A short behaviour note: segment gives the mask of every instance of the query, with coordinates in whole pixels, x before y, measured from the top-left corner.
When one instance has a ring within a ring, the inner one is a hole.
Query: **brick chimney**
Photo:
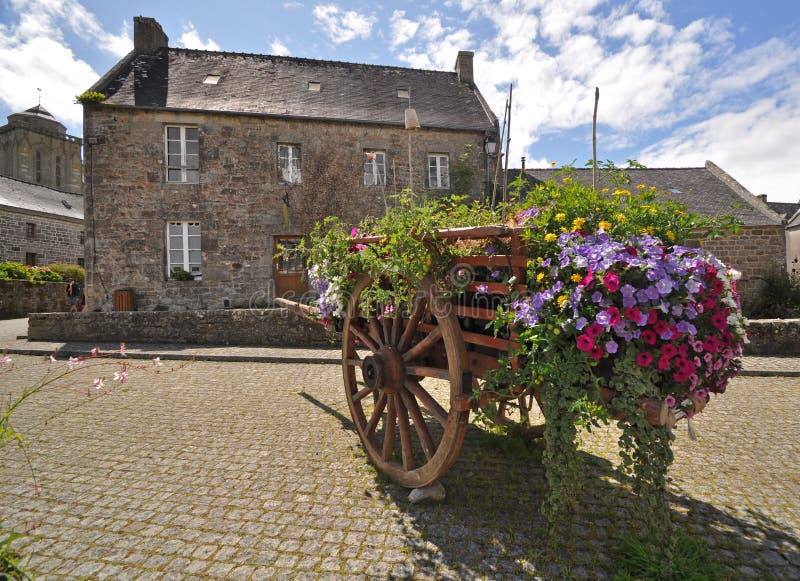
[[[134,49],[138,52],[142,52],[153,53],[160,49],[168,47],[168,38],[161,26],[154,18],[138,16],[134,18]]]
[[[473,61],[474,51],[459,51],[455,65],[455,71],[460,82],[470,83],[470,84],[474,83],[473,68]]]

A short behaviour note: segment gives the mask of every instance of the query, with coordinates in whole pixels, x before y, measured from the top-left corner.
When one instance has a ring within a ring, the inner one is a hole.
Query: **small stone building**
[[[104,102],[83,105],[87,168],[87,299],[91,310],[109,303],[115,290],[131,288],[138,309],[210,309],[268,304],[272,296],[302,291],[299,260],[277,262],[272,258],[278,245],[291,246],[325,216],[337,215],[350,222],[382,213],[394,203],[394,195],[409,187],[422,196],[439,196],[456,192],[478,197],[487,188],[491,147],[497,140],[497,120],[474,84],[471,52],[459,52],[454,73],[284,57],[168,48],[168,38],[154,19],[135,17],[133,50],[90,88],[107,96]]]
[[[743,275],[737,286],[744,301],[750,300],[758,293],[763,275],[770,269],[784,267],[786,260],[785,219],[769,207],[763,198],[752,194],[737,181],[711,161],[706,161],[705,166],[700,168],[649,168],[624,170],[630,177],[631,188],[639,184],[656,187],[662,197],[676,201],[686,206],[688,210],[702,216],[734,216],[743,224],[737,234],[715,239],[701,239],[699,244],[725,263],[739,270]],[[529,181],[536,183],[555,178],[562,169],[526,169]],[[592,184],[592,169],[575,169],[572,176],[584,183]],[[598,178],[603,187],[607,186],[602,172],[598,172]],[[509,180],[517,176],[511,174]]]
[[[84,239],[82,182],[81,139],[67,134],[66,128],[40,105],[22,112],[9,115],[7,125],[0,127],[0,261],[11,261],[40,266],[55,262],[83,264],[84,254],[83,247]]]

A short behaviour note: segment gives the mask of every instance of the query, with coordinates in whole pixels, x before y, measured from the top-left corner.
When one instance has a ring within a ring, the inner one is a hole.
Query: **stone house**
[[[11,261],[34,265],[44,265],[54,262],[83,264],[84,227],[83,213],[81,139],[67,134],[66,127],[39,105],[23,112],[9,115],[7,125],[0,127],[0,177],[0,205],[0,261]]]
[[[87,248],[87,299],[91,309],[107,304],[116,289],[131,288],[138,309],[210,309],[267,304],[274,295],[302,291],[299,262],[273,260],[277,245],[293,246],[320,219],[335,214],[350,222],[386,211],[395,194],[407,187],[422,195],[441,195],[455,192],[478,196],[486,190],[491,162],[488,145],[496,144],[498,122],[473,82],[472,52],[459,52],[454,73],[285,57],[169,48],[167,37],[153,18],[134,18],[134,49],[90,88],[107,96],[104,102],[83,105],[86,148]],[[175,280],[173,273],[181,268],[191,280]]]
[[[785,233],[786,220],[767,205],[765,198],[752,194],[726,172],[710,161],[706,161],[705,166],[698,168],[649,168],[624,170],[630,177],[631,188],[641,184],[655,186],[663,197],[671,199],[686,206],[688,210],[702,216],[733,216],[743,224],[737,234],[717,239],[700,239],[701,246],[742,273],[738,288],[745,302],[755,297],[758,292],[763,275],[771,269],[785,267],[787,252]],[[556,178],[562,169],[525,169],[527,179],[533,184]],[[592,184],[592,169],[575,169],[573,177],[587,184]],[[608,186],[602,172],[597,172],[601,187]],[[510,169],[509,181],[517,176]]]

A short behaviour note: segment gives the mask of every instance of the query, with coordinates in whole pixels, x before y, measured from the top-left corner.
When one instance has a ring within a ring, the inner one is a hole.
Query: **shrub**
[[[763,286],[756,299],[746,306],[747,315],[752,318],[792,318],[800,316],[800,276],[796,273],[789,273],[779,265],[774,265],[763,277]]]
[[[175,268],[171,275],[171,279],[179,281],[189,281],[194,279],[193,275],[189,272],[181,268]]]
[[[107,97],[105,94],[97,92],[91,91],[88,91],[76,96],[76,101],[81,104],[92,103],[100,103],[104,101]]]
[[[79,265],[75,264],[61,263],[54,263],[47,265],[47,268],[61,275],[64,280],[72,278],[81,285],[83,285],[85,281],[85,269]]]
[[[64,278],[57,272],[53,271],[46,267],[27,266],[17,262],[0,262],[0,279],[10,279],[36,281],[63,282]]]

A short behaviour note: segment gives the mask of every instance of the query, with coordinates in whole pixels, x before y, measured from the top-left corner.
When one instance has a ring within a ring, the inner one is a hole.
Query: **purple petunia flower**
[[[618,344],[612,339],[608,341],[607,341],[605,345],[605,349],[609,354],[613,354],[617,353],[618,349]]]

